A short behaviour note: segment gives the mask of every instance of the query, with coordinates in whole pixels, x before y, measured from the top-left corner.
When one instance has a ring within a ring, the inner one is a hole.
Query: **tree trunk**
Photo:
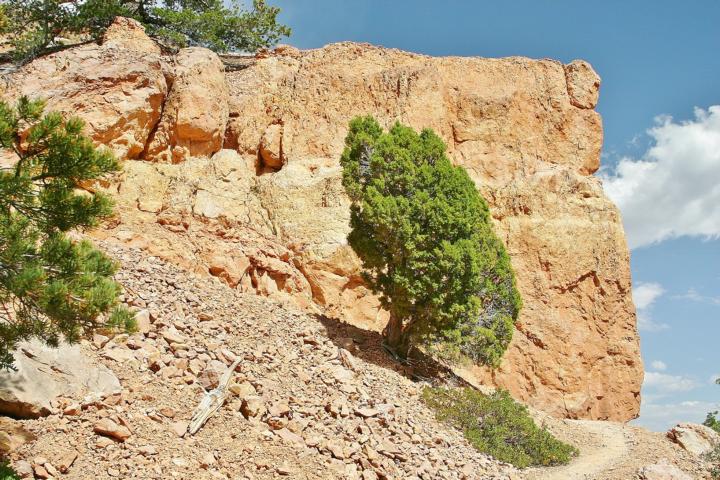
[[[383,333],[384,335],[386,345],[400,357],[404,359],[407,358],[410,346],[408,337],[403,327],[403,321],[391,315],[390,319]]]

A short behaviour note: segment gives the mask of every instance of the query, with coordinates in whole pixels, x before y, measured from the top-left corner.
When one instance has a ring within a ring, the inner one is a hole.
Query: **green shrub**
[[[438,419],[460,429],[468,440],[475,448],[500,460],[522,468],[530,466],[548,466],[568,463],[578,452],[575,448],[556,439],[547,430],[539,428],[534,422],[526,407],[514,401],[507,392],[500,390],[489,396],[471,388],[446,389],[428,387],[423,392],[423,399],[435,412]]]
[[[62,35],[84,35],[98,40],[117,16],[131,17],[142,23],[150,35],[174,47],[195,46],[204,46],[219,52],[234,50],[254,51],[274,45],[283,37],[290,35],[290,28],[277,22],[279,8],[267,5],[264,0],[253,0],[248,7],[244,1],[238,0],[92,0],[77,1],[56,0],[4,0],[0,15],[0,27],[4,26],[18,61],[27,61],[37,56],[63,47]]]
[[[711,464],[711,468],[710,472],[711,476],[714,480],[720,480],[720,444],[714,448],[715,449],[705,455],[705,460]]]
[[[386,133],[373,117],[358,117],[351,121],[341,162],[343,169],[343,184],[352,202],[349,243],[362,261],[365,281],[380,297],[383,307],[391,313],[385,332],[385,343],[400,356],[405,357],[413,343],[428,346],[449,358],[465,357],[482,364],[497,366],[512,337],[513,325],[522,306],[509,258],[502,243],[494,233],[488,206],[463,168],[452,165],[445,153],[445,144],[432,130],[426,129],[419,133],[397,123]]]
[[[720,434],[720,420],[717,419],[718,411],[708,413],[703,425],[707,426],[711,428]]]
[[[96,149],[90,139],[83,135],[84,124],[78,119],[65,119],[57,112],[44,113],[44,103],[23,97],[13,106],[0,101],[0,148],[17,159],[13,166],[0,168],[0,304],[5,308],[0,308],[0,369],[13,367],[12,351],[20,341],[37,338],[54,347],[61,341],[77,342],[81,336],[101,328],[134,328],[134,317],[117,301],[121,288],[112,278],[117,264],[86,241],[73,241],[66,233],[93,227],[113,213],[110,199],[100,193],[93,193],[82,187],[120,169],[119,163],[108,151]]]
[[[2,460],[0,463],[0,480],[19,480],[19,476],[9,464],[7,461]]]

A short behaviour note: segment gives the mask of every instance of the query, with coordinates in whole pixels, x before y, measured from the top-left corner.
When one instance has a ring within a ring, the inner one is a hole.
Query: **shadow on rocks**
[[[380,333],[362,328],[322,315],[316,314],[315,318],[324,326],[326,335],[336,347],[345,349],[358,358],[383,368],[397,372],[415,382],[424,382],[436,386],[472,386],[452,371],[451,367],[439,361],[417,348],[412,348],[407,359],[401,360],[396,358],[382,347],[383,338]]]

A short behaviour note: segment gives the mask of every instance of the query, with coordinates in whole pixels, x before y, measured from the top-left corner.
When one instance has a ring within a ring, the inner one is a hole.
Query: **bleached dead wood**
[[[349,369],[355,372],[359,372],[359,370],[356,359],[354,357],[347,349],[340,348],[338,352],[338,356],[344,366]]]
[[[217,387],[211,391],[207,392],[195,410],[188,427],[188,431],[190,435],[194,434],[202,427],[209,417],[213,415],[224,403],[228,393],[228,387],[234,371],[237,366],[240,362],[240,358],[237,358],[222,376]]]

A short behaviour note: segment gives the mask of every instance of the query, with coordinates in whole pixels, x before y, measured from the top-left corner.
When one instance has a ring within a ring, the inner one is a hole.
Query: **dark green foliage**
[[[530,466],[548,466],[568,463],[578,452],[575,448],[556,439],[547,430],[537,427],[530,416],[526,407],[514,401],[506,391],[498,391],[488,396],[470,388],[448,389],[427,387],[423,392],[423,399],[435,412],[437,418],[461,430],[467,439],[475,448],[500,460],[522,468]]]
[[[707,453],[704,457],[706,461],[710,463],[711,466],[710,469],[711,478],[715,480],[720,480],[720,445],[717,445],[711,452]]]
[[[0,4],[0,34],[4,34],[6,31],[9,25],[9,20],[7,14],[6,8],[7,8],[5,4]]]
[[[117,307],[117,298],[121,287],[111,279],[116,267],[112,261],[85,241],[73,242],[65,235],[68,231],[95,226],[99,220],[111,215],[111,201],[101,194],[87,192],[82,186],[120,168],[118,163],[108,151],[97,150],[89,139],[82,134],[83,124],[79,119],[64,120],[59,113],[43,114],[44,103],[22,97],[14,108],[0,101],[0,145],[6,154],[14,154],[19,160],[13,166],[0,169],[0,368],[6,368],[12,365],[11,351],[18,341],[36,337],[53,346],[62,338],[74,343],[83,334],[98,328],[132,328],[133,318],[126,309]]]
[[[19,480],[20,478],[14,470],[9,464],[6,460],[0,460],[0,480]]]
[[[428,129],[418,132],[396,123],[386,134],[372,116],[352,120],[341,160],[344,186],[352,202],[350,244],[362,261],[366,280],[371,289],[380,295],[382,304],[392,315],[385,334],[388,345],[403,357],[413,343],[421,343],[450,358],[467,357],[476,362],[497,366],[508,345],[521,304],[509,258],[502,243],[493,232],[488,206],[465,171],[452,165],[445,154],[445,145],[435,133]]]
[[[711,464],[711,475],[714,480],[720,480],[720,445],[719,445],[705,456],[706,460]],[[718,411],[708,413],[703,424],[719,433],[720,433],[720,419],[717,418],[718,415]],[[714,380],[716,384],[720,384],[720,377]]]
[[[703,425],[707,426],[711,428],[720,434],[720,421],[717,417],[718,413],[717,411],[708,413]]]
[[[264,0],[254,0],[252,9],[243,9],[241,1],[224,2],[219,0],[6,0],[6,10],[17,60],[27,60],[62,46],[60,36],[83,35],[91,39],[98,39],[118,15],[136,19],[145,26],[149,34],[174,47],[195,46],[204,46],[220,52],[231,50],[253,51],[276,44],[282,37],[290,35],[290,28],[277,23],[278,8],[266,5]]]

